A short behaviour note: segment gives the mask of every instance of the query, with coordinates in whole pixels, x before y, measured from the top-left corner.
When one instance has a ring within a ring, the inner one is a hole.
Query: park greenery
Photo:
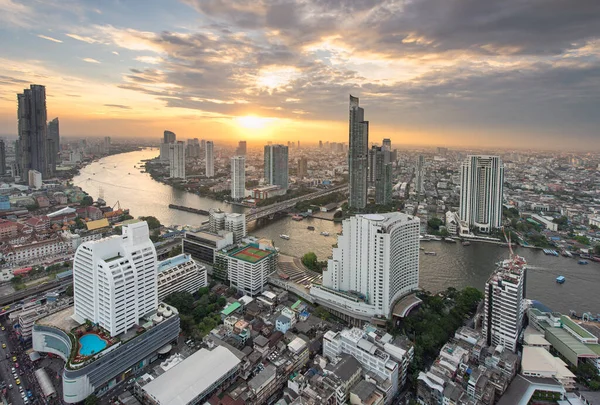
[[[174,306],[179,311],[182,331],[187,335],[199,339],[206,335],[221,322],[220,311],[226,306],[227,302],[226,298],[211,292],[207,286],[199,289],[197,293],[193,295],[188,292],[176,292],[166,297],[164,301],[168,304]]]
[[[365,206],[366,207],[361,209],[349,207],[348,203],[344,203],[342,206],[343,216],[346,218],[352,216],[356,214],[365,214],[386,213],[400,211],[404,208],[404,202],[394,198],[390,204],[378,204],[370,203]]]
[[[287,190],[286,194],[271,197],[257,201],[256,205],[259,207],[267,206],[289,200],[295,198],[303,196],[315,192],[315,190],[302,186],[296,189],[291,189]]]
[[[394,335],[405,334],[415,345],[414,359],[411,368],[411,382],[415,385],[419,370],[427,369],[438,355],[441,348],[454,334],[457,329],[466,324],[476,311],[479,303],[483,298],[483,293],[474,287],[467,287],[460,290],[451,287],[436,295],[426,292],[418,293],[419,298],[423,301],[420,307],[395,325],[391,322],[388,323],[388,331]]]
[[[161,226],[162,226],[160,222],[156,217],[152,216],[140,216],[139,219],[147,222],[150,232],[150,238],[152,242],[157,243],[160,238],[160,230]]]
[[[322,273],[323,269],[327,267],[327,261],[319,261],[315,253],[313,252],[309,252],[304,254],[301,260],[304,266],[313,271],[320,273]]]
[[[583,385],[594,391],[600,391],[600,374],[597,369],[593,364],[586,362],[580,362],[575,372],[578,382]]]
[[[319,197],[310,200],[302,201],[298,202],[295,207],[296,210],[302,212],[307,211],[308,209],[320,207],[332,203],[337,203],[345,200],[348,197],[343,193],[336,192],[334,193]]]

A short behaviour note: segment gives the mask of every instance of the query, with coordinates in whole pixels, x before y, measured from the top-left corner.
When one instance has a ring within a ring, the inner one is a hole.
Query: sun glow
[[[236,123],[240,126],[247,129],[262,129],[274,120],[274,118],[259,117],[257,116],[249,115],[247,116],[243,116],[235,118]]]

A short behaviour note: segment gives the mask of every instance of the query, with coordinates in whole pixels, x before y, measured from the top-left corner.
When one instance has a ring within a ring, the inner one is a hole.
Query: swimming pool
[[[87,356],[97,353],[104,349],[107,345],[106,341],[95,334],[90,333],[84,335],[79,338],[80,347],[79,352],[80,355]]]

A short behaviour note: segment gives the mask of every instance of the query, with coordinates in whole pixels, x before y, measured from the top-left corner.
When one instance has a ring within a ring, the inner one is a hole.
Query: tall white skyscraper
[[[84,242],[77,250],[73,261],[74,317],[79,322],[89,320],[107,330],[112,337],[125,332],[138,323],[141,317],[157,309],[158,304],[157,291],[157,257],[155,247],[149,237],[149,229],[146,222],[139,222],[128,225],[123,225],[121,236],[113,236],[95,241]]]
[[[169,151],[170,178],[186,179],[185,168],[185,152],[186,150],[185,143],[181,141],[175,142],[177,143],[168,144]]]
[[[333,249],[333,257],[329,260],[327,269],[323,274],[323,286],[313,286],[309,292],[321,304],[352,317],[367,319],[373,316],[389,317],[394,303],[398,298],[418,288],[419,276],[419,234],[420,222],[418,218],[397,212],[382,214],[357,215],[343,221],[343,233],[338,238],[338,247]]]
[[[206,177],[214,177],[214,145],[212,141],[206,141],[205,152]]]
[[[243,199],[245,196],[245,156],[235,156],[231,158],[231,195],[232,199],[237,200]]]
[[[493,229],[501,227],[503,196],[504,169],[502,161],[498,156],[480,155],[469,155],[462,165],[461,173],[460,218],[471,226],[476,228],[481,232],[489,232]]]
[[[482,330],[488,345],[493,346],[501,345],[506,349],[517,352],[517,341],[522,330],[525,308],[526,262],[524,258],[518,256],[514,256],[502,262],[501,266],[491,275],[486,284],[485,291],[484,321]]]
[[[365,208],[367,203],[368,171],[368,138],[369,122],[364,120],[364,109],[359,106],[359,99],[350,95],[349,108],[349,152],[348,156],[349,174],[349,198],[348,203],[351,208]]]

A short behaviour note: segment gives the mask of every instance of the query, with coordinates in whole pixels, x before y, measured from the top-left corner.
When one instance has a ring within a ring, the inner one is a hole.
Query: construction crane
[[[118,200],[115,204],[114,206],[113,204],[112,211],[113,209],[113,212],[116,205],[120,211],[121,209],[120,203]]]

